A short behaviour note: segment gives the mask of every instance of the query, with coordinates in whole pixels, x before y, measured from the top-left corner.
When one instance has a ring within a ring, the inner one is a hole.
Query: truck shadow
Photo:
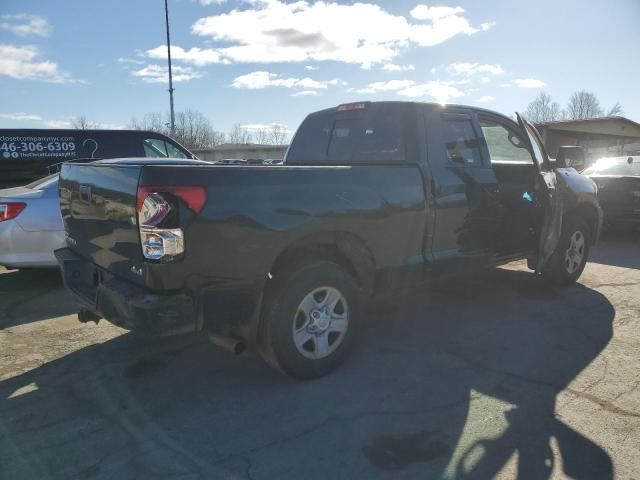
[[[528,272],[496,270],[420,292],[389,305],[373,305],[359,347],[344,368],[318,381],[296,382],[274,373],[255,358],[236,358],[205,345],[176,345],[171,349],[150,345],[138,350],[130,334],[83,349],[0,383],[0,478],[152,478],[381,478],[492,478],[517,454],[517,479],[548,478],[556,467],[572,478],[612,479],[613,462],[600,446],[557,418],[556,397],[597,357],[612,337],[613,306],[599,293],[581,285],[563,291],[552,290]]]
[[[621,267],[626,268],[640,269],[640,232],[635,232],[628,229],[610,229],[604,231],[599,242],[592,251],[589,258],[589,262]]]
[[[4,328],[66,315],[77,312],[77,308],[63,289],[62,280],[58,269],[40,269],[8,270],[0,269],[0,328]]]

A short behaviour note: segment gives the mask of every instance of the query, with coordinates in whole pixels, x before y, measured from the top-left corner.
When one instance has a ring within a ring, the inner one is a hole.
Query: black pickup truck
[[[63,166],[59,185],[61,209],[68,237],[68,247],[56,252],[67,288],[82,305],[79,316],[82,321],[106,319],[115,324],[150,335],[201,332],[217,344],[238,352],[253,346],[272,366],[301,379],[326,374],[341,362],[361,325],[366,300],[379,295],[394,296],[441,276],[527,257],[530,268],[557,285],[570,285],[582,274],[591,246],[599,236],[602,218],[594,183],[560,161],[552,165],[535,128],[518,118],[518,123],[497,113],[469,107],[397,102],[363,102],[344,105],[310,114],[299,127],[282,165],[213,165],[187,159],[180,162],[126,159]]]

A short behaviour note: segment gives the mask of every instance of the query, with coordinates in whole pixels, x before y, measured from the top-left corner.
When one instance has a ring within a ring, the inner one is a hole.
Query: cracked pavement
[[[357,347],[345,365],[327,378],[299,383],[275,373],[254,356],[234,357],[208,344],[177,339],[151,344],[139,344],[128,333],[107,323],[81,325],[73,314],[75,307],[65,295],[56,272],[0,270],[0,479],[156,479],[393,478],[422,479],[547,478],[640,479],[640,242],[624,235],[607,236],[596,248],[579,284],[566,290],[550,288],[518,262],[372,306]]]

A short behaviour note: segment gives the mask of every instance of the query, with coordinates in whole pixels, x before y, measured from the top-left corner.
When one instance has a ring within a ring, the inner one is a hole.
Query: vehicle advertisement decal
[[[87,138],[79,144],[75,136],[37,136],[22,135],[18,136],[0,136],[0,159],[9,160],[37,160],[48,159],[62,161],[83,157],[92,158],[98,149],[98,143],[95,139]]]

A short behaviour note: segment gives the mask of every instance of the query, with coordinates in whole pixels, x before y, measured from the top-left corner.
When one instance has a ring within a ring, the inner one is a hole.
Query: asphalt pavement
[[[441,284],[395,301],[372,305],[355,351],[341,369],[322,379],[305,382],[293,381],[271,370],[255,356],[235,357],[206,343],[177,340],[141,345],[128,333],[105,322],[80,324],[55,272],[0,270],[0,479],[8,479],[378,479],[458,479],[515,478],[640,479],[640,241],[620,234],[604,238],[595,250],[579,284],[569,289],[552,289],[521,262]]]

